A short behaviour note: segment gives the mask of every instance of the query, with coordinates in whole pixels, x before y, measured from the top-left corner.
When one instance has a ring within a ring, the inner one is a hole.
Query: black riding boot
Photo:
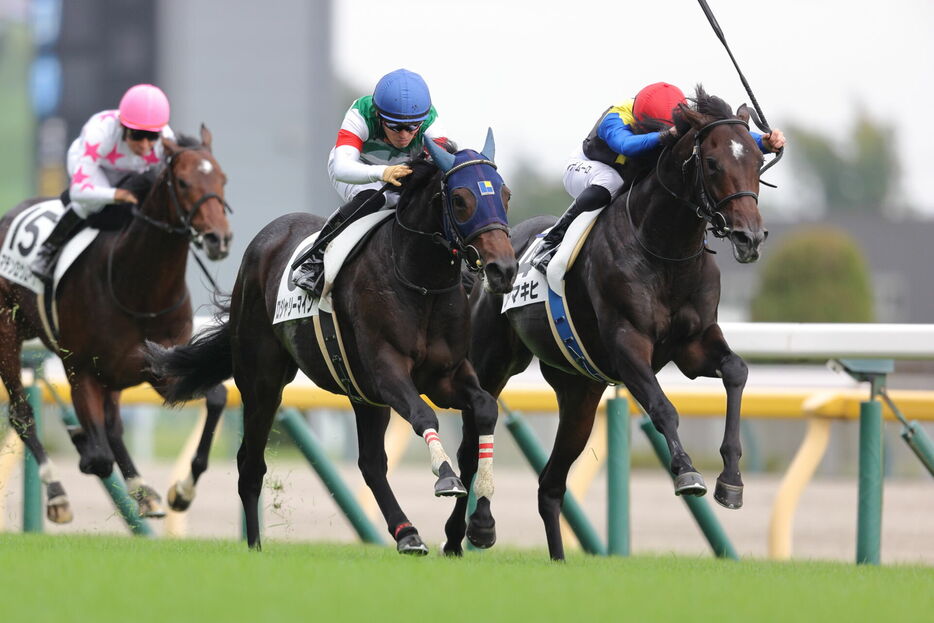
[[[47,238],[43,243],[35,259],[30,266],[32,273],[42,281],[49,282],[53,279],[55,263],[63,247],[76,233],[82,229],[85,223],[84,219],[75,212],[73,208],[69,205],[63,213]]]
[[[296,285],[307,291],[315,297],[320,297],[324,285],[323,280],[324,269],[323,256],[328,243],[341,231],[351,223],[362,217],[376,212],[385,205],[385,195],[376,196],[378,191],[368,190],[359,193],[333,213],[325,223],[314,244],[305,254],[305,258],[295,270],[293,280]]]
[[[569,226],[578,215],[598,209],[608,204],[612,197],[607,189],[598,185],[592,185],[585,188],[559,219],[544,238],[537,254],[531,261],[532,266],[544,274],[550,261]]]

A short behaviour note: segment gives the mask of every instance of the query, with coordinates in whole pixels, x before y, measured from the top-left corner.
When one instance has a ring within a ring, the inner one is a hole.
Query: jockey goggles
[[[416,132],[422,124],[422,122],[418,122],[410,123],[389,121],[385,119],[381,119],[384,127],[394,132],[401,132],[405,131],[410,132]]]

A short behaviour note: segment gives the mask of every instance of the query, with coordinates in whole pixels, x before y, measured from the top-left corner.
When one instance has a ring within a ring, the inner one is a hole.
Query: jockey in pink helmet
[[[83,127],[79,137],[74,140],[67,153],[67,170],[71,184],[63,196],[68,198],[67,208],[40,249],[31,269],[36,276],[45,281],[51,280],[56,259],[64,244],[83,227],[87,217],[100,211],[106,205],[116,203],[137,203],[145,198],[146,180],[150,184],[162,161],[163,151],[162,138],[174,140],[175,136],[168,124],[170,113],[169,101],[162,90],[152,84],[139,84],[130,88],[122,97],[117,110],[106,110],[92,116]]]
[[[646,154],[658,148],[665,137],[677,137],[677,131],[673,123],[673,113],[679,104],[686,103],[685,95],[678,87],[664,82],[649,84],[639,91],[636,96],[604,111],[578,150],[569,158],[564,175],[564,187],[575,200],[545,237],[538,253],[531,263],[543,273],[569,225],[581,213],[598,209],[609,204],[624,184],[619,170],[628,157]],[[776,128],[768,135],[751,134],[763,152],[778,151],[785,143],[784,134]],[[653,119],[667,123],[670,127],[659,132],[636,134],[632,127],[635,122]]]

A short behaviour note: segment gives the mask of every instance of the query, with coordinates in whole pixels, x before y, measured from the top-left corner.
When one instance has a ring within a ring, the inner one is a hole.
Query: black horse
[[[492,162],[494,147],[490,133],[482,153],[464,149],[453,156],[427,141],[434,163],[420,159],[410,163],[414,173],[405,178],[395,215],[379,224],[363,249],[346,263],[330,290],[333,319],[339,321],[345,359],[336,363],[320,346],[310,318],[274,324],[278,285],[298,244],[321,226],[321,219],[307,214],[291,214],[278,218],[263,229],[246,250],[229,305],[229,319],[193,339],[189,345],[168,350],[152,345],[149,357],[154,370],[169,383],[169,402],[180,402],[233,375],[243,399],[244,435],[238,455],[239,493],[244,507],[249,547],[260,548],[257,506],[265,471],[264,448],[284,387],[300,369],[322,388],[352,397],[358,431],[360,468],[379,505],[400,553],[424,554],[429,550],[401,509],[387,481],[387,461],[383,441],[392,408],[403,416],[428,445],[432,469],[437,476],[435,496],[462,496],[467,494],[439,440],[437,415],[419,395],[424,394],[438,406],[466,410],[489,446],[470,459],[473,471],[482,463],[475,490],[487,518],[492,489],[492,441],[497,409],[494,399],[482,389],[467,356],[470,331],[470,316],[460,270],[461,258],[481,274],[482,281],[493,293],[510,291],[517,267],[505,220],[509,194]],[[470,535],[480,547],[490,547],[496,539],[493,524],[476,523]]]
[[[722,376],[728,399],[724,440],[720,449],[725,466],[717,481],[715,500],[731,509],[742,506],[739,423],[741,397],[748,373],[744,361],[729,348],[716,321],[720,292],[719,270],[706,244],[706,225],[718,236],[729,237],[735,258],[742,263],[755,261],[766,235],[758,209],[758,174],[763,158],[748,130],[749,111],[743,105],[734,116],[727,104],[698,87],[692,108],[681,104],[675,116],[680,138],[628,175],[636,181],[599,216],[564,280],[566,303],[589,363],[583,363],[562,352],[553,337],[544,303],[515,308],[501,314],[503,296],[476,287],[471,294],[473,330],[470,356],[483,388],[498,397],[510,377],[526,368],[534,355],[540,358],[542,375],[557,393],[560,423],[551,456],[540,476],[538,498],[551,558],[564,559],[558,519],[569,469],[588,441],[598,403],[609,382],[624,383],[668,442],[677,495],[705,495],[706,487],[677,436],[678,414],[659,386],[654,374],[672,360],[688,378]],[[464,531],[465,502],[459,501],[446,525],[446,554],[460,554]],[[514,243],[523,258],[530,241],[552,222],[539,216],[514,228]],[[476,424],[465,420],[461,456],[477,452]],[[473,475],[468,468],[460,474],[466,483]],[[492,517],[480,516],[474,520],[492,524]]]
[[[163,517],[159,495],[141,479],[124,443],[119,404],[122,389],[154,380],[145,369],[142,347],[147,339],[167,346],[186,342],[192,334],[192,310],[185,278],[190,242],[203,245],[212,261],[227,257],[231,235],[224,195],[226,176],[211,153],[212,134],[202,125],[201,140],[183,136],[178,143],[164,139],[167,163],[138,210],[119,205],[111,212],[124,227],[101,232],[63,278],[56,291],[59,326],[57,342],[44,329],[43,307],[33,291],[7,279],[0,279],[0,377],[10,395],[10,420],[39,465],[41,478],[47,489],[47,518],[60,524],[73,519],[68,498],[36,433],[33,414],[22,387],[20,358],[23,341],[38,336],[49,350],[61,358],[71,386],[71,399],[82,428],[72,434],[80,455],[80,471],[104,477],[109,476],[116,460],[143,516]],[[209,438],[226,403],[227,392],[223,385],[207,390]],[[25,209],[43,200],[31,198],[9,211],[0,222],[0,240]],[[50,213],[40,211],[19,222],[22,229],[36,231],[37,221],[50,218]],[[207,464],[195,466],[195,477]]]

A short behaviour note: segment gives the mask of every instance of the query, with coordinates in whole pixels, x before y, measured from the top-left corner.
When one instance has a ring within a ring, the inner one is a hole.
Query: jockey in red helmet
[[[412,172],[405,163],[418,157],[423,149],[423,136],[443,146],[448,142],[436,123],[437,112],[432,104],[428,86],[420,75],[406,69],[399,69],[382,76],[372,94],[355,100],[345,116],[328,160],[328,174],[337,192],[345,203],[328,218],[309,254],[293,275],[294,283],[317,297],[321,293],[324,250],[333,233],[351,222],[385,207],[394,207],[398,201],[398,192],[377,193],[385,183],[401,187],[401,179]]]
[[[571,222],[581,213],[598,209],[609,204],[624,183],[618,170],[628,157],[641,155],[656,149],[666,135],[677,137],[677,130],[673,123],[673,112],[679,104],[686,103],[685,94],[677,87],[662,81],[645,86],[635,97],[604,111],[578,151],[571,156],[564,173],[564,187],[575,200],[545,237],[538,253],[531,264],[544,273],[553,254]],[[750,132],[763,152],[776,152],[785,144],[784,133],[776,129],[766,135]],[[635,122],[651,119],[663,121],[671,127],[661,131],[643,134],[634,133],[632,126]]]
[[[106,110],[94,115],[87,121],[67,152],[66,166],[70,181],[67,193],[70,203],[43,244],[30,268],[37,277],[44,281],[50,281],[57,256],[67,241],[83,227],[86,218],[100,211],[105,205],[119,202],[136,203],[141,199],[128,189],[118,187],[129,174],[150,172],[161,166],[163,153],[162,138],[174,139],[175,135],[168,125],[170,110],[169,101],[162,90],[151,84],[139,84],[132,87],[122,96],[118,110]]]

